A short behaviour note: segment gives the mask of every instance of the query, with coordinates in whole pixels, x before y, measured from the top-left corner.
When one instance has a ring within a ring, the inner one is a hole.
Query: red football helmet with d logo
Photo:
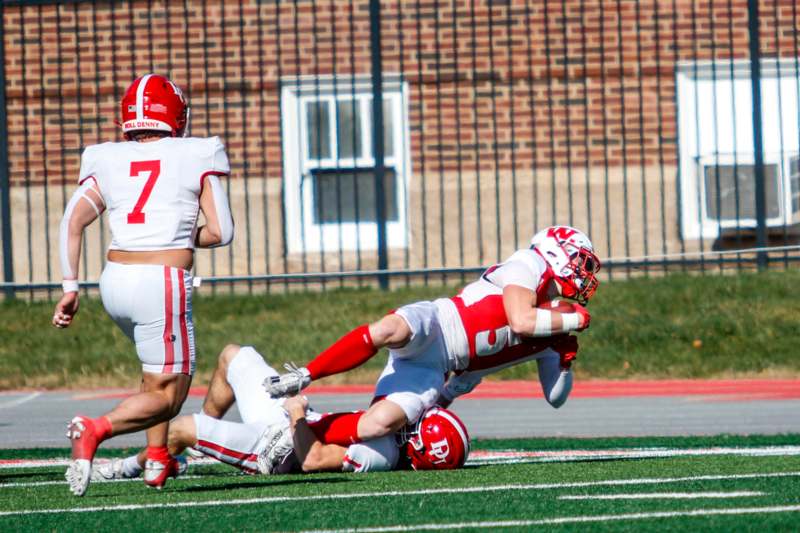
[[[405,436],[408,438],[405,449],[412,468],[418,470],[455,469],[463,466],[468,456],[470,447],[468,432],[461,420],[453,413],[443,408],[433,407],[424,413],[413,430]]]

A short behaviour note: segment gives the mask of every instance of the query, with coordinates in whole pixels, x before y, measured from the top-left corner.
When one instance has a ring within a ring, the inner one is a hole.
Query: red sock
[[[320,354],[307,365],[311,379],[314,380],[347,371],[362,364],[376,354],[377,350],[373,345],[368,326],[362,325],[349,332]]]
[[[348,413],[337,413],[325,415],[319,421],[308,424],[318,439],[325,444],[336,444],[347,447],[355,443],[362,442],[358,437],[358,421],[364,413],[363,411]]]
[[[94,427],[95,433],[97,440],[98,444],[112,436],[112,426],[110,420],[106,416],[102,416],[91,420]]]
[[[156,461],[162,463],[166,463],[170,460],[170,455],[166,446],[148,446],[146,451],[147,459]]]

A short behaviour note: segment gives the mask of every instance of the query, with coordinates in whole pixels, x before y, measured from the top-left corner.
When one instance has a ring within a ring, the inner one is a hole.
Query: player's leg
[[[168,437],[168,446],[170,454],[174,456],[179,456],[187,447],[194,447],[197,443],[197,428],[194,415],[184,415],[170,422]]]
[[[398,312],[412,332],[412,339],[401,348],[391,350],[388,362],[376,385],[375,396],[382,399],[374,403],[366,413],[344,413],[325,418],[314,428],[319,431],[324,442],[346,446],[363,440],[376,438],[393,433],[408,423],[415,423],[424,411],[434,404],[444,383],[444,378],[447,368],[444,340],[434,314],[429,307],[417,305],[412,307],[401,308]]]
[[[202,413],[192,415],[193,428],[189,427],[188,422],[180,427],[183,433],[176,445],[190,444],[195,449],[220,461],[240,469],[248,473],[268,473],[261,471],[259,464],[259,454],[265,450],[266,443],[263,437],[268,427],[264,422],[248,424],[215,419]]]
[[[180,374],[157,374],[144,371],[140,392],[124,400],[105,416],[111,423],[113,435],[119,435],[133,432],[148,428],[169,420],[177,415],[187,395],[191,381],[191,376]],[[166,431],[162,437],[158,437],[157,441],[166,443]]]
[[[72,440],[73,458],[66,474],[72,493],[82,496],[88,487],[94,455],[99,443],[113,435],[133,432],[161,424],[148,433],[148,464],[152,464],[154,474],[145,476],[145,483],[160,488],[167,477],[177,472],[177,462],[167,452],[167,421],[178,413],[186,397],[194,370],[195,351],[191,305],[191,275],[185,270],[159,265],[130,265],[108,262],[101,277],[100,288],[101,298],[108,314],[134,343],[143,369],[141,392],[123,401],[110,413],[97,419],[78,416],[69,424],[67,436]]]
[[[306,367],[299,368],[286,374],[272,378],[265,386],[268,391],[274,398],[298,393],[312,381],[336,374],[345,372],[361,365],[375,355],[382,347],[399,348],[406,346],[412,338],[412,332],[407,322],[396,313],[391,313],[374,323],[357,327],[342,337],[312,360]]]
[[[147,449],[145,448],[137,454],[124,458],[116,458],[107,462],[93,465],[91,481],[106,481],[137,478],[141,476],[147,460]],[[188,467],[186,459],[179,455],[188,447],[196,444],[196,430],[193,415],[179,417],[169,423],[168,446],[170,454],[178,459],[178,470],[176,475],[184,475]]]
[[[227,412],[236,400],[233,388],[228,381],[228,371],[230,363],[239,353],[241,346],[234,344],[229,344],[223,348],[219,355],[217,365],[212,376],[202,408],[202,412],[213,418],[222,418]]]

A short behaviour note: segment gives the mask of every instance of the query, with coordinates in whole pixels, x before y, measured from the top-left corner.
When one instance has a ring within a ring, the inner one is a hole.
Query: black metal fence
[[[228,249],[198,253],[196,274],[216,283],[287,288],[294,280],[317,285],[375,282],[382,284],[462,278],[526,245],[536,229],[553,224],[575,224],[590,234],[610,276],[678,269],[708,271],[797,262],[800,213],[800,9],[793,0],[641,0],[440,0],[174,1],[2,1],[2,79],[0,85],[0,203],[5,294],[58,287],[57,226],[75,181],[82,146],[121,138],[115,121],[122,92],[135,77],[151,71],[168,75],[189,94],[192,135],[219,135],[227,145],[233,171],[227,185],[237,224],[235,243]],[[97,280],[109,237],[102,220],[86,236],[81,277]]]

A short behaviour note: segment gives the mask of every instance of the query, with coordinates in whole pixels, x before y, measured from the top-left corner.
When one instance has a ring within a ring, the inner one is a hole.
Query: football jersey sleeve
[[[84,150],[81,157],[81,163],[78,180],[78,184],[81,185],[90,178],[94,178],[97,183],[98,179],[98,168],[97,146],[93,145],[94,146],[87,146]]]
[[[213,151],[210,171],[217,174],[221,174],[230,175],[230,164],[224,146],[219,137],[212,137],[211,139],[213,143]]]
[[[383,437],[362,442],[357,444],[353,444],[349,446],[344,457],[342,465],[342,470],[346,472],[353,472],[360,473],[365,472],[388,471],[393,469],[396,465],[399,459],[399,450],[394,435],[388,435]]]
[[[537,290],[539,283],[544,273],[541,262],[537,261],[528,254],[517,252],[510,257],[506,262],[502,263],[486,274],[487,279],[501,289],[508,285],[517,285],[535,291]]]

